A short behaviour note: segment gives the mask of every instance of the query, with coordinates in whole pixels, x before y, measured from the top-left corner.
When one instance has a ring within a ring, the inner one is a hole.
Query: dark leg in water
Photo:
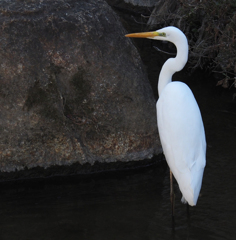
[[[170,169],[170,195],[171,203],[172,217],[173,220],[174,216],[174,212],[175,198],[173,187],[173,175]]]
[[[189,204],[188,203],[186,204],[187,208],[186,206],[187,210],[187,223],[188,229],[187,227],[188,231],[187,232],[187,237],[188,235],[187,239],[189,239],[190,233],[191,224],[190,219]]]
[[[190,220],[190,213],[189,208],[189,204],[188,203],[186,204],[187,216],[188,220]]]

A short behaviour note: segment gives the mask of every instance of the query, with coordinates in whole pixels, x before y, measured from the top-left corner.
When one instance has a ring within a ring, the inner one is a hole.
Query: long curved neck
[[[171,82],[173,74],[178,71],[182,70],[186,63],[188,59],[188,43],[186,38],[184,34],[180,35],[182,36],[177,36],[179,37],[178,40],[174,43],[177,49],[177,54],[175,58],[171,58],[167,60],[164,64],[162,68],[159,76],[158,87],[158,93],[160,97],[161,93],[167,84]]]

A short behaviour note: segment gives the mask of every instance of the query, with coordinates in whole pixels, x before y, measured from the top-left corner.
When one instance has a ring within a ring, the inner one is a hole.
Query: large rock
[[[67,0],[61,1],[37,0],[19,1],[7,0],[0,3],[0,39],[0,167],[0,171],[11,171],[40,166],[46,168],[53,165],[67,165],[76,162],[82,164],[86,163],[140,160],[145,158],[149,158],[160,152],[160,148],[156,125],[155,103],[152,92],[138,54],[130,40],[124,37],[125,33],[116,14],[110,8],[105,1],[82,0],[78,1]]]

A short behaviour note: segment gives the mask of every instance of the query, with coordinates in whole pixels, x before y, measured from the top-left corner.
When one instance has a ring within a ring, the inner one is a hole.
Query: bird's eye
[[[159,36],[161,36],[166,37],[166,33],[164,32],[160,33],[159,32]]]

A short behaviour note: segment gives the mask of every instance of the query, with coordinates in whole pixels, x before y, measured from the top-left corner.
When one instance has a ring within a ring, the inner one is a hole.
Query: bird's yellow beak
[[[133,33],[125,35],[125,37],[136,38],[153,38],[157,36],[161,36],[164,37],[167,35],[163,32],[162,32],[152,31],[154,32],[149,32]]]

